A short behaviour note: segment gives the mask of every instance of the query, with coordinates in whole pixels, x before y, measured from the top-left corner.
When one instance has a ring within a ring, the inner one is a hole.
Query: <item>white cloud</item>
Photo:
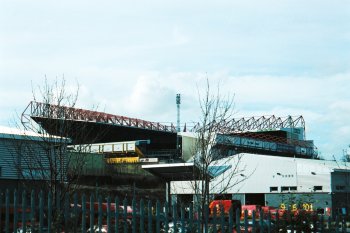
[[[349,114],[350,49],[349,44],[349,0],[334,1],[268,0],[252,4],[248,1],[218,1],[214,2],[192,1],[163,2],[158,0],[143,2],[106,1],[102,4],[83,1],[62,1],[55,3],[44,1],[30,2],[4,0],[0,9],[0,124],[6,124],[14,110],[21,112],[31,98],[31,82],[41,85],[45,75],[51,80],[64,74],[71,89],[75,86],[75,78],[81,84],[79,106],[89,108],[98,105],[100,110],[116,114],[156,121],[176,121],[175,93],[182,93],[182,121],[195,120],[198,116],[198,96],[197,87],[201,89],[207,76],[213,87],[220,81],[222,94],[235,93],[238,116],[267,115],[303,115],[307,125],[307,136],[315,141],[325,156],[336,154],[349,144],[348,118]]]

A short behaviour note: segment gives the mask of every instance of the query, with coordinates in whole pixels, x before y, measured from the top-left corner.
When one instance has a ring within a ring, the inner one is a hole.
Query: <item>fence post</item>
[[[237,208],[236,211],[235,216],[236,214],[236,229],[237,233],[240,233],[241,232],[240,227],[240,219],[241,213],[240,209]]]
[[[253,211],[252,216],[252,232],[255,233],[256,233],[256,211]]]
[[[320,233],[323,233],[324,231],[324,215],[321,215],[320,224],[321,229],[320,227]]]
[[[109,195],[107,198],[107,231],[110,232],[112,231],[111,224],[111,200]]]
[[[90,194],[90,231],[93,231],[94,229],[94,198],[93,194]]]
[[[144,201],[142,198],[140,201],[140,229],[139,233],[144,233],[144,214],[145,216],[144,207]]]
[[[18,209],[17,190],[14,190],[14,194],[13,207],[13,213],[14,217],[13,222],[13,232],[17,232],[18,215]]]
[[[133,197],[132,202],[132,233],[136,233],[136,225],[137,217],[136,206],[136,202],[135,197]]]
[[[209,221],[209,208],[207,204],[204,204],[204,220],[205,218],[204,227],[205,228],[204,231],[205,233],[209,233],[208,232],[209,228],[208,230],[209,224],[208,225]]]
[[[78,227],[79,216],[78,213],[78,197],[76,191],[74,194],[74,232],[77,233]]]
[[[296,223],[294,213],[290,212],[289,213],[291,221],[291,232],[294,232],[294,230],[297,230],[298,226],[296,226]]]
[[[248,210],[246,210],[248,209],[244,210],[244,230],[245,228],[244,232],[247,233],[248,231]],[[253,214],[255,211],[256,210],[253,210]]]
[[[314,228],[310,230],[316,232],[318,227],[317,227],[319,220],[319,219],[318,215],[316,213],[312,213],[311,215],[313,227]]]
[[[177,204],[174,202],[172,206],[173,206],[173,217],[172,215],[173,219],[172,219],[173,221],[173,232],[177,232],[177,223],[176,225],[177,221]]]
[[[221,227],[220,225],[221,229],[221,232],[225,232],[225,213],[224,206],[222,205],[220,205],[220,211],[221,223]]]
[[[234,209],[233,205],[232,205],[229,211],[229,217],[228,222],[229,220],[228,225],[228,232],[233,232],[234,219],[233,215],[234,216],[233,214],[235,210]]]
[[[213,233],[217,233],[217,209],[215,205],[213,208],[212,218],[213,220]],[[206,231],[208,231],[208,223],[206,220]]]
[[[148,233],[152,233],[152,207],[150,199],[148,202],[148,209],[147,207],[148,215]]]
[[[332,229],[331,224],[331,216],[328,216],[328,231],[330,231]]]
[[[260,217],[259,221],[260,225],[260,233],[264,233],[264,229],[265,231],[264,226],[264,214],[262,210],[260,209],[259,213]]]
[[[3,197],[3,193],[0,189],[0,219],[2,219],[2,209]],[[0,232],[3,232],[2,226],[3,228],[2,224],[2,221],[0,221]]]
[[[193,231],[193,203],[191,203],[189,207],[189,227],[190,231]]]
[[[53,192],[49,191],[48,196],[48,210],[47,217],[48,215],[47,219],[48,229],[48,233],[51,233],[52,229],[52,193]],[[22,231],[25,232],[27,231]]]
[[[278,211],[276,211],[275,216],[275,225],[277,230],[279,230],[280,224],[279,218],[279,214]]]
[[[268,233],[272,232],[271,231],[271,216],[270,211],[268,212],[267,221]]]
[[[165,220],[164,218],[165,232],[167,233],[169,230],[169,216],[170,218],[169,209],[169,203],[166,201],[164,204],[164,210],[165,208],[164,214]]]
[[[64,231],[67,232],[70,230],[68,225],[69,217],[69,204],[70,206],[69,199],[69,194],[65,193],[64,196],[64,227],[65,227]]]
[[[61,230],[62,213],[61,204],[61,193],[60,189],[53,189],[55,190],[55,194],[54,192],[53,194],[55,198],[55,202],[54,205],[56,205],[56,209],[55,212],[56,212],[54,220],[55,227],[55,231],[56,231],[60,232]],[[57,223],[57,221],[59,221],[58,224]],[[57,227],[55,226],[57,225]]]
[[[9,218],[11,216],[9,216],[10,214],[9,203],[10,205],[9,201],[10,203],[9,198],[9,191],[7,188],[6,192],[5,203],[6,208],[5,212],[6,210],[5,215],[5,232],[8,233],[9,231],[9,220],[10,222]]]
[[[27,213],[26,209],[27,211],[26,200],[26,192],[25,189],[22,193],[22,231],[25,232],[26,232],[26,211]],[[0,218],[1,220],[1,216]],[[49,231],[48,233],[50,233]]]
[[[339,213],[336,217],[335,228],[336,231],[334,232],[339,233]]]
[[[115,219],[115,232],[118,233],[119,231],[119,199],[116,195],[115,200],[115,211],[114,215]]]
[[[43,211],[44,208],[43,193],[42,189],[39,194],[39,233],[42,233],[43,231],[43,219],[44,221],[43,216],[44,214],[43,213],[44,209]]]
[[[197,225],[198,233],[201,233],[202,231],[202,225],[203,225],[202,223],[203,219],[203,215],[201,215],[200,206],[197,202]]]
[[[156,233],[159,233],[160,231],[160,204],[159,200],[157,200],[156,205]]]
[[[102,216],[103,212],[102,207],[102,198],[100,194],[98,197],[98,232],[101,233],[102,231]]]
[[[123,219],[124,223],[123,221],[124,227],[124,233],[127,233],[128,232],[128,228],[127,215],[127,200],[128,199],[124,198],[123,203],[123,209],[124,207],[123,212]]]
[[[185,232],[185,213],[184,206],[182,203],[180,209],[181,207],[181,232]]]
[[[33,189],[31,192],[31,219],[30,217],[31,221],[31,227],[32,231],[34,231],[35,225],[35,193]]]
[[[82,204],[82,214],[81,219],[82,217],[81,221],[82,219],[82,232],[86,232],[86,219],[87,215],[86,214],[86,197],[84,193],[82,196],[81,206]]]
[[[344,216],[342,216],[342,225],[341,223],[342,227],[342,232],[346,233],[346,217]]]

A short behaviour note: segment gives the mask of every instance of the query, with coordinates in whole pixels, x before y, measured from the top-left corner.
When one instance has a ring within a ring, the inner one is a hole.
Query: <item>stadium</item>
[[[68,126],[64,136],[71,140],[70,150],[72,153],[83,145],[89,155],[85,166],[83,175],[86,181],[92,180],[111,185],[127,184],[136,186],[134,181],[144,181],[148,178],[152,182],[166,186],[163,190],[167,192],[166,198],[175,201],[184,203],[193,201],[195,194],[188,185],[196,168],[193,162],[193,155],[190,150],[196,138],[196,125],[191,129],[181,130],[173,125],[169,125],[95,111],[40,103],[32,101],[22,114],[22,120],[24,124],[34,121],[44,130],[50,134],[59,135],[63,123]],[[232,172],[230,163],[227,159],[239,155],[243,156],[240,162],[246,167],[240,175],[248,178],[240,184],[222,193],[226,199],[238,199],[244,204],[250,204],[279,206],[285,203],[290,196],[303,201],[305,205],[321,212],[330,209],[335,212],[349,208],[349,187],[350,176],[346,164],[342,164],[335,161],[325,161],[318,158],[317,149],[312,140],[307,140],[305,132],[305,122],[302,116],[292,117],[261,116],[235,119],[216,135],[216,145],[225,145],[228,149],[226,154],[222,156],[222,161],[226,161],[227,169],[216,176]],[[212,195],[216,195],[215,190]]]

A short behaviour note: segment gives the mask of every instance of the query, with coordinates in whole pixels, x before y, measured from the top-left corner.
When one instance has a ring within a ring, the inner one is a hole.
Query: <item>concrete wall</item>
[[[187,161],[192,158],[195,152],[196,148],[197,139],[195,137],[188,135],[189,136],[183,135],[181,135],[182,143],[182,157],[184,161]],[[184,134],[183,132],[182,134]]]

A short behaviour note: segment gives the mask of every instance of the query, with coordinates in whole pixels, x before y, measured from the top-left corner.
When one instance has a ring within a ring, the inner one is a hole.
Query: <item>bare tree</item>
[[[249,175],[242,175],[245,168],[241,161],[243,155],[239,154],[234,155],[231,142],[225,137],[233,129],[230,129],[230,123],[233,119],[235,113],[234,96],[223,96],[220,92],[219,85],[214,93],[212,91],[208,80],[207,79],[204,95],[199,94],[199,98],[201,113],[199,122],[194,128],[196,140],[193,147],[194,165],[193,181],[190,182],[195,196],[194,204],[202,210],[205,210],[214,197],[214,195],[224,194],[230,189],[247,179]]]
[[[27,108],[21,117],[21,122],[18,126],[23,132],[24,140],[12,140],[11,151],[13,156],[12,161],[17,173],[19,180],[26,189],[42,189],[44,193],[52,195],[52,206],[56,207],[53,212],[53,225],[58,227],[61,223],[64,210],[69,199],[79,186],[79,180],[85,165],[86,151],[84,147],[76,147],[74,152],[70,151],[69,147],[72,143],[87,142],[91,143],[100,136],[103,132],[97,132],[92,140],[91,135],[91,130],[87,123],[81,122],[77,124],[68,119],[67,115],[76,105],[78,98],[79,86],[72,92],[67,92],[67,87],[64,77],[61,81],[56,79],[52,85],[45,78],[45,82],[42,87],[32,88],[33,100],[28,106],[31,110],[30,114],[26,113]],[[68,137],[70,135],[74,135],[74,140]]]

